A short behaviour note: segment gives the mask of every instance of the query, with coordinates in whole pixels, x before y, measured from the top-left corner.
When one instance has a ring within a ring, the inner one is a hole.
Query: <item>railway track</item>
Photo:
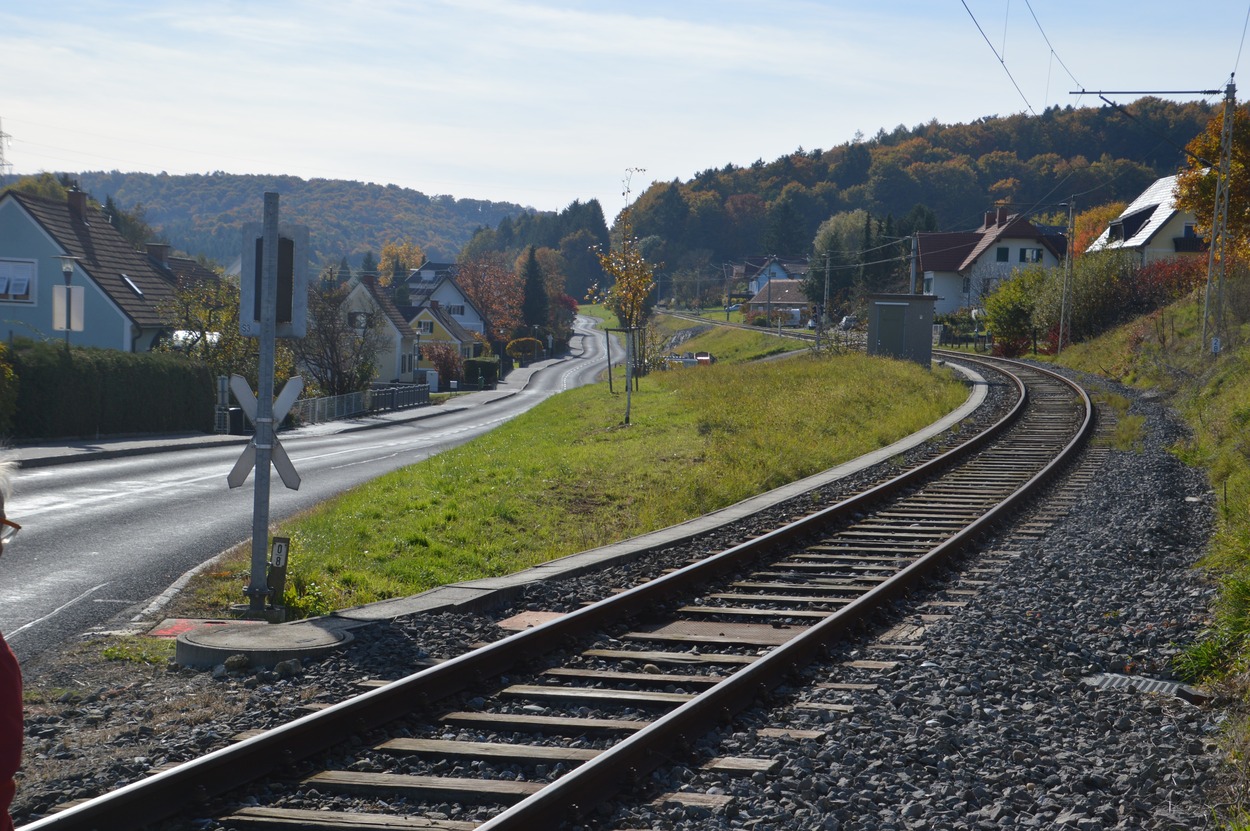
[[[1084,391],[1038,368],[1012,364],[1019,403],[1007,417],[942,456],[858,495],[725,551],[720,551],[652,580],[279,727],[25,826],[30,831],[131,828],[163,822],[194,803],[197,816],[214,815],[225,828],[363,828],[514,829],[561,826],[619,789],[643,781],[650,771],[738,713],[919,585],[1011,515],[1073,457],[1093,430],[1092,408]],[[334,793],[365,795],[378,812],[330,810],[315,797]],[[330,754],[339,764],[305,770],[326,751],[384,731],[390,738],[369,742],[345,764],[342,749]],[[280,780],[267,789],[295,797],[258,805],[254,796],[231,797],[266,776]],[[449,819],[448,806],[484,806],[460,813],[474,820]],[[731,760],[746,770],[766,760]],[[488,740],[458,739],[461,730]]]

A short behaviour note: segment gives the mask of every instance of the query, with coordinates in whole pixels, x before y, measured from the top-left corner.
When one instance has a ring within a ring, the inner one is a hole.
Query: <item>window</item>
[[[0,259],[0,302],[34,304],[35,286],[36,262],[31,260]]]
[[[401,355],[401,368],[400,370],[401,374],[405,374],[410,373],[413,369],[413,355],[405,353]]]
[[[1038,263],[1042,262],[1043,253],[1043,249],[1039,248],[1020,248],[1019,261],[1022,263]]]
[[[996,256],[997,262],[1004,263],[1010,261],[1010,252],[1009,248],[1004,246],[996,248]]]
[[[420,320],[415,322],[416,330],[422,334],[433,334],[433,321],[426,321]]]
[[[452,304],[445,307],[449,314],[456,316],[463,316],[465,313],[465,307],[461,304]]]

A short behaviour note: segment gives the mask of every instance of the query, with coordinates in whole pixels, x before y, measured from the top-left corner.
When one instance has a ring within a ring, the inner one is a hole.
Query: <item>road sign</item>
[[[270,459],[287,489],[298,490],[302,481],[278,437],[274,435],[270,449]],[[303,389],[302,376],[293,376],[287,382],[273,403],[272,423],[277,424],[283,420]],[[228,475],[227,480],[230,489],[241,487],[256,464],[258,446],[254,436]],[[230,379],[230,387],[249,421],[256,425],[259,402],[244,378],[233,374]]]

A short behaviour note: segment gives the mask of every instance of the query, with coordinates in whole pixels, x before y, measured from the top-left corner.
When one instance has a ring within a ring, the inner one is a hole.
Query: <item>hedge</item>
[[[478,386],[484,389],[489,388],[494,388],[498,380],[499,368],[498,358],[490,357],[464,359],[464,369],[465,387],[470,388]]]
[[[11,428],[14,439],[80,438],[145,433],[212,432],[215,402],[214,382],[207,365],[179,355],[156,353],[134,353],[92,348],[75,348],[67,352],[60,344],[20,342],[12,347],[10,358],[18,379],[16,410]]]

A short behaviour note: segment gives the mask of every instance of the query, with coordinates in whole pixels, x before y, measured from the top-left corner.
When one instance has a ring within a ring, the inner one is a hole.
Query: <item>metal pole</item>
[[[1222,307],[1223,268],[1228,198],[1228,177],[1230,164],[1232,127],[1235,108],[1235,85],[1231,80],[1226,88],[1221,137],[1221,156],[1217,174],[1215,200],[1208,255],[1207,279],[1204,297],[1203,319],[1201,333],[1202,350],[1206,351],[1208,340],[1208,322],[1211,316],[1212,287],[1217,256],[1220,261],[1221,268],[1215,314],[1216,318],[1216,332],[1218,337]]]
[[[1068,202],[1069,213],[1064,274],[1061,292],[1061,306],[1058,341],[1056,348],[1056,358],[1061,354],[1065,332],[1065,320],[1067,315],[1068,295],[1070,285],[1073,255],[1074,213],[1074,196]]]
[[[277,283],[279,194],[265,192],[263,223],[263,257],[261,277],[261,331],[259,349],[257,411],[255,442],[256,451],[252,548],[250,583],[247,590],[250,616],[264,617],[265,600],[269,593],[266,570],[268,547],[269,508],[271,472],[271,455],[274,434],[273,415]],[[245,251],[243,256],[254,256],[254,252]]]
[[[910,266],[909,270],[910,282],[910,294],[916,294],[918,259],[917,233],[915,231],[910,237]]]

